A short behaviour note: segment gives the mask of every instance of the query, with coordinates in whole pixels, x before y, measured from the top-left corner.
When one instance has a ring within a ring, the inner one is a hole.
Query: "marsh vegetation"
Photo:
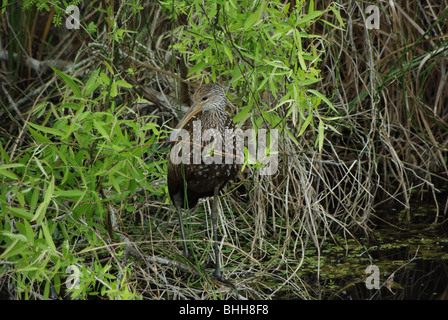
[[[28,299],[285,299],[408,298],[402,289],[426,277],[408,274],[416,262],[430,260],[423,269],[428,275],[437,270],[446,277],[446,239],[448,159],[447,1],[375,1],[379,14],[379,28],[368,28],[370,1],[215,1],[72,1],[81,19],[77,27],[76,11],[67,12],[60,1],[3,1],[0,17],[0,284],[1,298]],[[242,173],[221,194],[219,210],[219,228],[222,272],[239,290],[212,281],[208,276],[214,265],[210,229],[211,200],[205,200],[185,219],[194,259],[185,261],[175,209],[169,200],[166,182],[166,139],[190,104],[189,94],[201,83],[211,81],[225,86],[230,103],[228,110],[238,128],[278,129],[278,170],[272,175],[260,175],[261,162],[246,159]],[[365,291],[365,267],[375,264],[382,270],[381,289]],[[441,298],[444,289],[439,282],[430,294],[414,294],[418,298]]]

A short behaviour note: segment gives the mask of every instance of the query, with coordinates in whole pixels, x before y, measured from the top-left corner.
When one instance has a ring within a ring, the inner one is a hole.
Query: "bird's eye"
[[[202,98],[202,101],[206,101],[208,98],[209,97],[205,96]]]

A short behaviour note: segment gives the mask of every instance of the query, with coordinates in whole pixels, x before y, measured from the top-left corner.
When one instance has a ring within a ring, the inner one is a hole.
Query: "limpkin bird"
[[[229,157],[224,161],[224,152],[220,150],[209,150],[217,147],[219,138],[215,135],[210,135],[209,139],[205,138],[206,133],[211,131],[221,135],[221,148],[223,148],[226,129],[234,132],[235,126],[225,109],[226,105],[226,96],[224,90],[217,84],[203,84],[196,90],[192,98],[192,106],[174,130],[171,141],[178,140],[172,143],[167,161],[168,169],[167,183],[170,197],[177,210],[183,240],[184,254],[188,259],[189,255],[182,218],[182,209],[193,209],[201,198],[213,196],[213,203],[211,215],[215,256],[215,269],[214,276],[222,279],[219,261],[219,252],[217,236],[217,206],[219,191],[228,181],[236,176],[239,167],[236,163],[235,158]],[[183,142],[176,139],[181,129],[188,133],[191,152],[181,161],[173,161],[178,151],[174,149],[176,145]],[[222,161],[211,162],[206,159],[213,151],[217,154],[221,153]],[[191,138],[196,134],[195,130],[200,130],[201,137],[205,140],[200,139],[199,146],[195,145]],[[200,148],[199,160],[194,155],[194,147]]]

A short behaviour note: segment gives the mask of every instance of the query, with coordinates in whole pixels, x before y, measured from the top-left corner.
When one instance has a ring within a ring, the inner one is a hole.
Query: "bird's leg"
[[[220,255],[218,243],[217,228],[217,207],[219,191],[219,187],[215,187],[214,192],[214,196],[211,216],[213,232],[213,236],[215,256],[215,260],[216,262],[215,267],[214,278],[228,285],[234,289],[236,293],[238,291],[237,290],[235,286],[231,281],[226,279],[222,277],[222,274],[220,268]]]
[[[182,212],[180,206],[177,206],[179,223],[180,225],[182,237],[184,249],[184,254],[187,259],[189,259],[189,255],[188,248],[187,246],[185,233],[183,224],[182,219]]]
[[[218,241],[217,230],[217,206],[219,190],[219,186],[214,188],[214,193],[213,204],[212,208],[211,217],[213,233],[214,246],[215,256],[215,269],[214,276],[217,278],[221,278],[221,274],[219,258],[220,258],[219,251]]]

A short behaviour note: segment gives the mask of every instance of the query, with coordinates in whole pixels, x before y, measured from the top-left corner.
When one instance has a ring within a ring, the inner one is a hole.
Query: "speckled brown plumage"
[[[234,178],[237,173],[238,167],[234,162],[231,164],[225,164],[224,155],[222,159],[222,164],[206,164],[202,160],[200,164],[193,164],[193,154],[191,151],[190,164],[180,164],[176,165],[171,162],[170,157],[168,159],[168,187],[170,196],[175,206],[194,208],[197,204],[199,199],[206,197],[213,196],[214,188],[218,186],[222,188],[229,180]],[[214,84],[206,84],[198,88],[193,97],[193,107],[204,101],[207,107],[190,119],[183,128],[189,132],[192,139],[193,135],[193,121],[201,120],[201,133],[210,128],[218,129],[222,137],[222,152],[224,152],[225,129],[235,130],[233,122],[225,110],[226,102],[225,94],[222,88]],[[213,138],[212,140],[202,141],[202,149],[212,144]],[[185,193],[184,185],[187,187],[187,202],[184,197]],[[182,176],[182,166],[185,173],[185,183]],[[208,100],[203,101],[204,97]]]
[[[189,161],[177,163],[172,161],[172,154],[176,155],[174,148],[181,142],[173,142],[167,162],[168,170],[167,180],[170,197],[177,210],[182,234],[185,256],[189,257],[182,220],[182,208],[194,208],[200,198],[214,196],[211,218],[213,229],[214,245],[216,264],[214,276],[222,280],[219,262],[219,251],[217,237],[217,204],[219,190],[231,179],[235,177],[239,169],[234,156],[228,156],[234,154],[235,141],[234,132],[235,126],[226,111],[226,98],[224,90],[220,86],[213,84],[205,84],[198,88],[192,98],[192,106],[175,129],[185,129],[189,134],[190,140],[186,142],[191,144],[190,154],[186,157]],[[213,157],[217,154],[221,154],[221,163],[207,160],[202,155],[196,164],[193,151],[194,145],[194,122],[200,120],[201,132],[203,139],[196,150],[200,150],[200,154]],[[232,147],[231,154],[226,147],[226,135],[230,129],[232,138],[229,143]],[[213,128],[218,135],[211,135],[211,139],[204,138],[204,133]],[[221,148],[219,148],[219,137],[221,137]],[[227,159],[222,153],[227,151]]]

